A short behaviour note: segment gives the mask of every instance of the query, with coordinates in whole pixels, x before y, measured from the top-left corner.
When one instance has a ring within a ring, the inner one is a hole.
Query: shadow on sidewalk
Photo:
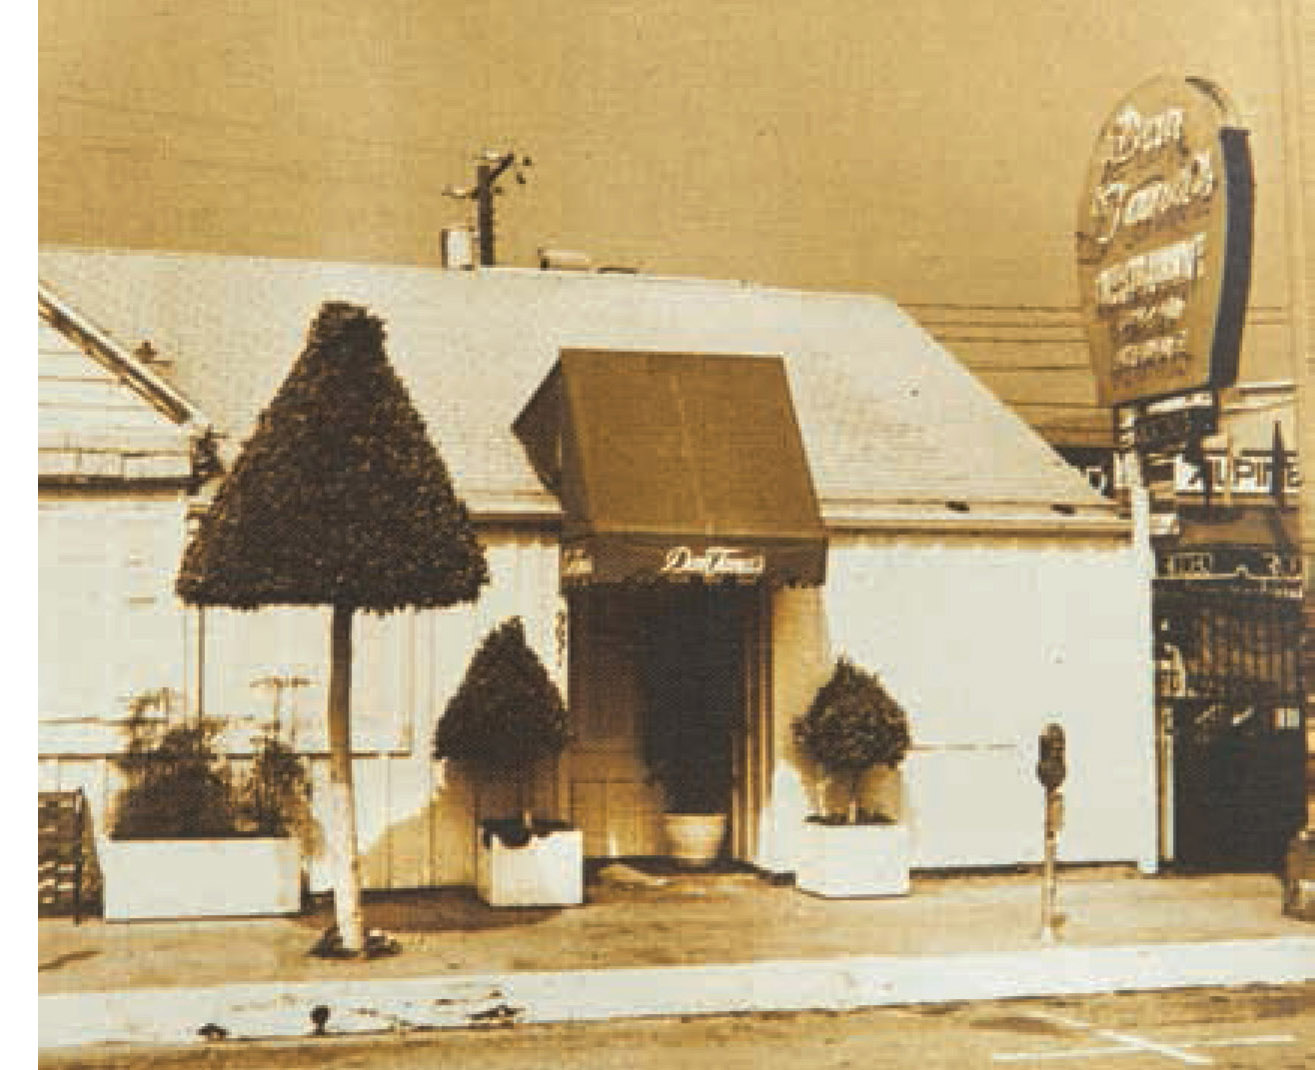
[[[493,908],[482,902],[472,889],[460,886],[424,889],[367,892],[362,895],[366,926],[396,934],[421,933],[473,932],[538,925],[561,913],[561,908]],[[331,895],[325,893],[311,896],[305,911],[291,919],[308,930],[321,931],[335,922]]]

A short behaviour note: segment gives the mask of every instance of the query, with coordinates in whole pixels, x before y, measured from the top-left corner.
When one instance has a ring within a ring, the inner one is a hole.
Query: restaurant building
[[[1035,774],[1037,733],[1054,720],[1067,729],[1070,767],[1062,859],[1157,865],[1157,786],[1149,580],[1153,564],[1131,541],[1128,520],[898,307],[881,298],[599,271],[465,270],[45,247],[40,262],[42,290],[128,354],[148,344],[164,387],[188,401],[187,435],[219,440],[218,460],[229,464],[302,347],[307,326],[324,300],[359,302],[384,321],[389,352],[473,516],[490,562],[491,583],[473,607],[357,617],[353,722],[360,831],[366,886],[397,889],[472,881],[475,819],[506,807],[505,786],[472,783],[431,757],[434,726],[484,634],[514,615],[567,696],[574,740],[554,771],[536,785],[539,809],[579,824],[590,857],[652,856],[664,852],[659,820],[669,794],[645,766],[645,735],[666,730],[688,740],[686,773],[730,813],[727,857],[778,875],[795,871],[799,832],[825,786],[795,751],[790,729],[841,654],[876,672],[909,713],[914,743],[892,802],[910,829],[915,868],[1015,865],[1041,858],[1041,793]],[[324,780],[327,610],[182,608],[171,592],[188,511],[203,508],[215,480],[196,470],[169,510],[138,509],[130,473],[97,482],[43,460],[41,485],[42,597],[41,786],[86,789],[99,833],[118,784],[113,759],[128,706],[142,688],[175,690],[184,710],[228,719],[228,745],[239,759],[253,730],[274,720]],[[151,539],[105,543],[94,569],[63,568],[93,536],[92,517],[122,507]],[[99,375],[106,357],[40,303],[41,324]],[[41,432],[45,459],[66,419],[53,407]],[[119,576],[131,560],[139,587],[124,592]],[[119,376],[122,388],[141,397],[141,383]],[[137,639],[151,627],[148,661]]]

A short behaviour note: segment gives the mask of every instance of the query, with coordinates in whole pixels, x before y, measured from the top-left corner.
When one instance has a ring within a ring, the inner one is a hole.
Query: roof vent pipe
[[[540,248],[538,252],[539,258],[539,265],[542,270],[586,272],[592,270],[592,262],[589,256],[582,252],[563,249]]]
[[[472,270],[475,262],[474,249],[474,233],[469,227],[452,227],[442,229],[442,263],[444,268],[455,270]]]

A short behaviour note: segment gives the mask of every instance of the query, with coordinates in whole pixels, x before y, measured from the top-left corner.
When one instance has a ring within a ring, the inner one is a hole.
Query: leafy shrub
[[[277,738],[267,734],[260,741],[248,775],[236,779],[229,764],[216,752],[215,741],[223,726],[219,720],[205,719],[179,724],[148,717],[138,708],[127,724],[128,746],[116,762],[127,780],[117,799],[112,835],[118,839],[187,839],[244,836],[281,836],[310,830],[308,784],[302,760]]]
[[[801,749],[829,773],[848,778],[848,820],[852,823],[858,820],[858,793],[862,775],[876,766],[896,767],[904,758],[911,743],[906,713],[876,676],[841,657],[828,681],[820,688],[807,711],[794,724],[794,736]]]
[[[314,836],[316,827],[311,815],[309,785],[304,762],[289,745],[270,732],[260,738],[249,773],[241,785],[238,801],[240,819],[255,835],[269,837],[298,836],[311,854],[316,847]]]
[[[536,654],[526,641],[521,617],[510,618],[492,631],[475,652],[464,677],[436,728],[434,756],[464,762],[484,772],[514,776],[521,803],[521,822],[527,830],[534,824],[526,802],[534,763],[560,753],[569,739],[567,712],[559,692]]]

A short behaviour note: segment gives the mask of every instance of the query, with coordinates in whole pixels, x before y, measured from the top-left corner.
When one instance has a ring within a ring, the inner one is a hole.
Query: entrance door
[[[575,735],[570,754],[572,819],[584,830],[587,855],[606,857],[658,855],[664,852],[660,818],[665,809],[743,815],[739,775],[750,694],[746,641],[756,624],[757,590],[711,587],[690,584],[638,588],[600,587],[572,594],[571,712]]]
[[[1304,754],[1298,657],[1301,622],[1299,600],[1262,592],[1174,590],[1157,586],[1155,605],[1160,667],[1157,686],[1160,715],[1172,749],[1173,859],[1184,868],[1223,871],[1273,871],[1279,867],[1290,839],[1304,821]]]

